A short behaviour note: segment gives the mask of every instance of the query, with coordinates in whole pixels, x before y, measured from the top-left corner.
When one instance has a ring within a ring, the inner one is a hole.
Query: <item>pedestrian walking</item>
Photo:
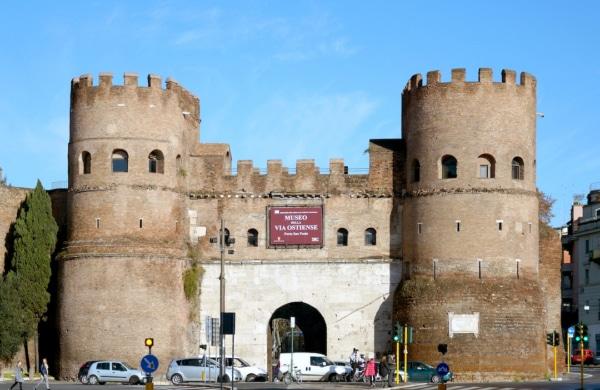
[[[379,365],[379,374],[380,374],[383,386],[381,387],[386,387],[387,382],[386,382],[388,379],[388,375],[390,375],[390,371],[386,353],[385,355],[384,353]]]
[[[388,386],[392,388],[395,384],[396,368],[396,363],[395,358],[393,354],[389,354],[387,360],[389,369],[388,378]]]
[[[375,386],[375,377],[377,373],[376,370],[376,365],[374,357],[371,354],[369,357],[368,363],[367,361],[365,372],[365,376],[368,377],[370,384],[371,388]]]
[[[49,390],[50,388],[48,380],[48,363],[46,358],[42,358],[42,362],[40,365],[40,371],[41,377],[39,382],[35,385],[34,390],[37,390],[38,386],[44,383],[46,387],[46,390]]]
[[[19,390],[22,390],[23,378],[22,362],[19,360],[15,368],[15,381],[11,387],[10,386],[10,390],[12,390],[18,383],[19,385]]]

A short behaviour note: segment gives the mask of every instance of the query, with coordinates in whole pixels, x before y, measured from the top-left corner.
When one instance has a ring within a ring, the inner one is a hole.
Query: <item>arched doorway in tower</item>
[[[294,352],[315,352],[327,355],[327,327],[324,318],[316,308],[303,302],[291,302],[276,309],[269,320],[267,331],[267,367],[276,367],[280,352],[290,352],[293,343]],[[292,339],[292,334],[290,324],[290,317],[295,317],[294,337]],[[274,371],[270,370],[269,375]]]

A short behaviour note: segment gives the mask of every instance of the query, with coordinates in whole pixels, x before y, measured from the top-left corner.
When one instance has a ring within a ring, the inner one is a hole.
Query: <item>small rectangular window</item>
[[[461,228],[461,222],[462,221],[459,220],[455,221],[456,225],[456,232],[460,232]]]
[[[422,223],[418,222],[420,223],[417,223],[417,231],[418,235],[421,235],[422,233]]]
[[[503,220],[496,220],[497,228],[498,226],[498,231],[502,231],[503,229]]]
[[[96,228],[99,229],[100,227],[100,218],[96,218]]]
[[[141,217],[139,220],[139,227],[140,229],[143,228],[143,220]]]

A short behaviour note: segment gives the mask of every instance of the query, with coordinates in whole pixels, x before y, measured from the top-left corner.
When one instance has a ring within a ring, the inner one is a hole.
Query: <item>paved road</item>
[[[579,373],[563,376],[563,381],[557,382],[542,381],[536,382],[475,383],[447,383],[447,390],[540,390],[544,389],[553,390],[572,390],[579,389]],[[245,389],[252,390],[274,390],[278,389],[305,390],[333,389],[338,390],[352,390],[369,389],[369,386],[361,383],[330,383],[316,382],[312,383],[292,384],[288,386],[282,383],[236,383],[235,388],[241,390]],[[70,382],[51,382],[51,390],[144,390],[144,386],[138,385],[134,386],[128,385],[112,384],[91,386]],[[199,384],[178,386],[168,385],[156,385],[155,390],[183,390],[220,389],[219,385],[212,384],[208,385]],[[600,369],[586,371],[585,390],[600,390]],[[391,389],[422,390],[438,390],[437,385],[424,383],[409,383],[395,386]],[[26,381],[23,386],[23,390],[32,390],[35,383]],[[0,382],[0,390],[8,390],[12,382]],[[231,390],[230,386],[225,385],[224,389]],[[46,389],[42,385],[38,390]],[[376,387],[381,389],[381,383]]]

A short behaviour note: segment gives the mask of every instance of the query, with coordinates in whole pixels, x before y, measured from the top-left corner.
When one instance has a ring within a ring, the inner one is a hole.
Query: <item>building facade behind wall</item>
[[[267,160],[266,172],[245,159],[233,167],[229,145],[199,143],[200,100],[170,79],[163,90],[160,77],[149,75],[147,86],[139,86],[135,74],[126,74],[124,85],[114,85],[111,74],[101,74],[97,86],[87,74],[72,81],[69,156],[69,185],[64,212],[68,233],[59,261],[58,325],[60,333],[60,376],[73,376],[81,362],[110,355],[135,363],[144,352],[143,337],[154,337],[160,362],[201,352],[197,347],[207,342],[205,318],[219,316],[220,246],[213,238],[218,237],[221,220],[232,243],[225,250],[226,311],[236,312],[236,353],[266,367],[271,361],[273,344],[272,319],[295,316],[309,349],[343,361],[355,346],[365,352],[382,353],[392,349],[391,332],[396,320],[415,327],[415,342],[410,349],[411,359],[438,362],[437,344],[449,344],[447,360],[462,379],[540,377],[545,373],[545,332],[547,313],[538,271],[538,224],[535,185],[535,79],[524,72],[517,83],[515,72],[503,70],[501,82],[493,82],[491,69],[480,69],[478,82],[466,82],[464,70],[455,69],[449,82],[442,82],[440,72],[429,72],[425,85],[418,74],[412,77],[402,96],[402,139],[369,141],[369,174],[349,174],[342,159],[333,159],[323,173],[312,160],[299,160],[291,170],[277,160]],[[272,245],[268,212],[273,207],[310,207],[322,210],[320,245]],[[197,301],[185,299],[183,273],[198,261],[202,268]]]
[[[589,344],[585,347],[592,350],[595,356],[600,356],[600,183],[594,183],[587,195],[587,202],[577,201],[572,205],[571,219],[564,230],[562,239],[564,255],[568,261],[564,261],[562,286],[563,292],[563,317],[570,319],[564,323],[565,328],[571,326],[580,321],[588,325]]]

